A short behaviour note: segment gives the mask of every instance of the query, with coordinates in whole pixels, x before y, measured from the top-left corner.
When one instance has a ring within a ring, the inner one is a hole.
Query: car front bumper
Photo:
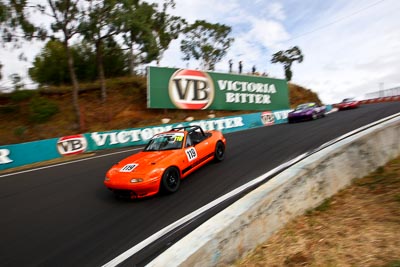
[[[160,188],[160,178],[158,178],[153,180],[136,183],[132,183],[124,181],[120,181],[111,179],[108,181],[104,181],[104,185],[110,190],[114,192],[116,195],[133,199],[146,197],[154,195],[158,193]]]

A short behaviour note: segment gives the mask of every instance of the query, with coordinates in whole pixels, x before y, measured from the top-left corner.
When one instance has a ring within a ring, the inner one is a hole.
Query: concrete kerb
[[[146,266],[212,266],[228,264],[241,257],[265,241],[275,232],[296,216],[316,207],[325,200],[350,184],[353,179],[360,178],[364,176],[390,160],[400,155],[400,115],[389,120],[344,139],[313,154],[282,172],[203,224],[168,249]]]

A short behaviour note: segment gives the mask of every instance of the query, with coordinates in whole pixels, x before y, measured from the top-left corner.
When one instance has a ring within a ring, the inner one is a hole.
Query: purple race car
[[[312,102],[310,103],[306,103],[298,105],[293,111],[289,112],[288,117],[288,122],[290,123],[300,121],[309,120],[313,120],[325,116],[326,107],[324,106],[320,106],[317,104]]]

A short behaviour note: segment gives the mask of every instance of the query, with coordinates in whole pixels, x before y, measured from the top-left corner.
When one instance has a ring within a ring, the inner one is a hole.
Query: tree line
[[[172,15],[170,11],[175,8],[175,0],[165,0],[161,4],[149,3],[138,0],[45,0],[38,4],[34,4],[26,0],[0,0],[0,32],[2,43],[11,43],[17,46],[24,41],[39,40],[47,42],[40,54],[34,59],[33,66],[29,71],[32,80],[42,85],[58,85],[67,83],[72,85],[72,102],[78,123],[81,117],[79,105],[79,81],[99,80],[101,88],[101,98],[103,102],[107,99],[106,77],[114,77],[129,74],[135,74],[137,68],[154,61],[159,62],[172,41],[183,35],[180,48],[183,55],[183,60],[199,59],[201,68],[207,70],[214,70],[216,64],[223,59],[234,40],[231,36],[231,27],[227,25],[198,20],[191,24],[181,17]],[[302,61],[303,57],[300,50],[296,47],[293,51],[280,51],[273,55],[271,62],[284,64],[286,79],[291,80],[291,73],[290,68],[293,61]],[[1,66],[7,62],[0,62],[0,80],[1,78]],[[38,15],[46,19],[38,21]]]

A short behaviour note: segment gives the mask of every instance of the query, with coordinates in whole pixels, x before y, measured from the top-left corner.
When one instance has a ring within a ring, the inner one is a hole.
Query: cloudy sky
[[[250,72],[253,64],[259,72],[265,72],[275,78],[284,78],[283,68],[281,64],[271,64],[270,61],[273,53],[296,46],[300,48],[304,56],[304,62],[292,64],[293,77],[292,82],[315,91],[323,102],[327,104],[337,102],[346,97],[356,97],[363,100],[366,93],[400,86],[400,0],[332,0],[328,1],[312,0],[256,0],[252,1],[238,0],[175,0],[176,8],[170,12],[193,22],[197,20],[204,20],[214,23],[221,23],[232,27],[231,35],[235,40],[224,59],[216,67],[216,71],[228,72],[228,60],[233,59],[235,71],[239,60],[243,61],[244,72]],[[29,61],[22,63],[17,60],[20,51],[0,50],[0,58],[5,66],[3,72],[5,77],[11,73],[18,72],[24,77],[32,59],[39,51],[41,44],[31,44],[22,48]],[[185,68],[198,68],[199,62],[187,62],[182,60],[182,54],[179,48],[180,44],[179,40],[173,42],[161,62],[162,66]],[[161,2],[154,0],[149,2]]]

